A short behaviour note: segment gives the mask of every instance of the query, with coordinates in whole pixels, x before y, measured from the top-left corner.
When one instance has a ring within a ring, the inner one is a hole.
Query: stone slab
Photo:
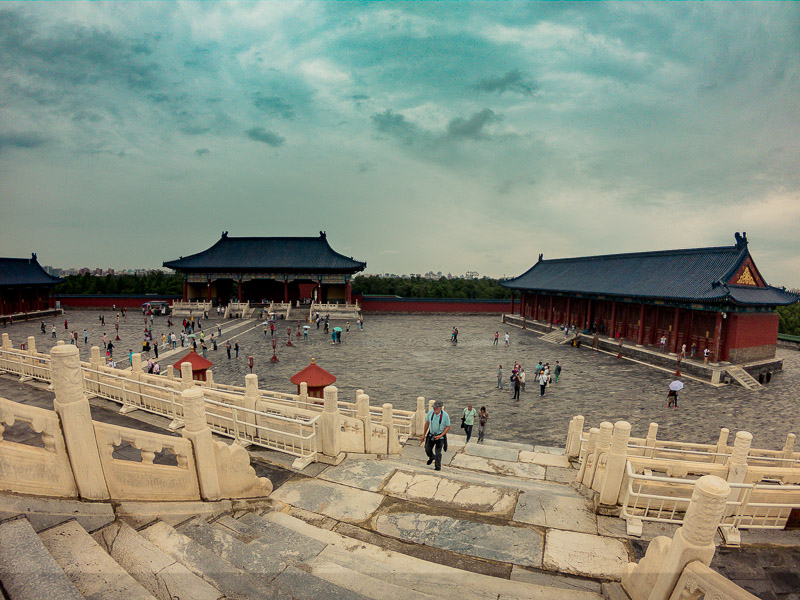
[[[521,451],[519,454],[519,462],[531,463],[546,466],[565,468],[570,468],[570,463],[568,457],[564,455],[556,455],[548,453],[536,452],[531,452]]]
[[[469,455],[482,457],[484,458],[501,460],[513,462],[517,462],[520,451],[514,448],[508,448],[475,443],[466,445],[464,449],[464,453]]]
[[[510,514],[516,502],[516,494],[512,491],[495,487],[473,484],[437,475],[429,475],[425,473],[412,473],[398,470],[384,486],[383,492],[396,497],[426,503],[433,503],[478,512],[497,514]]]
[[[195,516],[202,516],[208,518],[232,509],[234,504],[229,499],[211,502],[141,502],[125,501],[120,503],[117,509],[118,516],[134,527],[139,527],[159,519],[170,524],[175,525]]]
[[[395,466],[376,460],[353,460],[349,458],[339,466],[328,467],[319,477],[320,479],[368,491],[376,492],[380,490],[395,470]]]
[[[439,515],[430,515],[415,513],[395,513],[378,516],[375,520],[375,530],[382,534],[417,543],[436,547],[475,557],[527,566],[541,566],[543,537],[539,532],[530,529],[463,520]]]
[[[277,577],[270,583],[273,587],[291,596],[297,600],[317,600],[323,598],[333,600],[366,600],[367,597],[319,578],[310,573],[290,565]]]
[[[273,547],[275,555],[287,560],[304,561],[315,556],[324,549],[325,544],[262,518],[258,514],[248,513],[237,519],[225,517],[216,522],[234,530],[238,533],[246,535],[263,546],[268,545]]]
[[[72,519],[76,520],[88,531],[94,531],[114,521],[116,517],[111,504],[99,502],[83,502],[79,500],[48,498],[40,498],[29,496],[19,496],[7,494],[0,494],[0,521],[22,513],[28,520],[35,531],[41,531]]]
[[[596,515],[598,534],[606,537],[627,538],[626,520],[620,518],[602,515]]]
[[[532,451],[539,453],[543,453],[557,455],[564,455],[564,447],[558,447],[535,445]]]
[[[509,579],[540,586],[557,588],[570,590],[600,593],[601,589],[601,584],[594,580],[571,576],[551,573],[514,566]]]
[[[252,576],[228,562],[212,551],[177,531],[166,523],[159,521],[141,531],[139,533],[160,549],[180,562],[195,574],[203,576],[228,597],[250,599],[275,597],[275,592]]]
[[[22,518],[0,523],[0,580],[6,593],[15,600],[83,600],[83,596],[65,574],[47,550],[28,521]]]
[[[564,468],[554,467],[546,467],[546,471],[545,480],[550,481],[569,484],[575,481],[578,473],[578,470],[571,468]]]
[[[588,577],[616,580],[621,579],[623,571],[630,559],[626,546],[620,540],[570,531],[552,529],[547,531],[543,562],[544,569]]]
[[[380,494],[356,489],[325,481],[310,479],[295,479],[286,483],[278,490],[271,495],[273,499],[314,512],[328,516],[337,520],[357,523],[367,520],[377,509],[383,498]]]
[[[79,523],[73,520],[66,522],[39,534],[40,539],[56,561],[78,589],[82,595],[93,600],[117,600],[122,597],[128,600],[154,600],[152,595],[127,573],[86,531]]]
[[[538,465],[492,459],[466,454],[456,454],[451,462],[451,466],[500,475],[517,477],[535,480],[543,480],[546,472],[545,467]]]
[[[568,489],[562,490],[557,488],[549,492],[525,491],[520,494],[513,517],[513,521],[549,528],[580,532],[592,534],[597,534],[597,528],[596,517],[588,500]]]
[[[312,575],[331,584],[373,600],[396,600],[400,598],[404,600],[432,600],[432,596],[374,578],[369,573],[369,569],[355,570],[343,566],[337,563],[328,561],[324,556],[318,556],[306,563],[311,567]]]

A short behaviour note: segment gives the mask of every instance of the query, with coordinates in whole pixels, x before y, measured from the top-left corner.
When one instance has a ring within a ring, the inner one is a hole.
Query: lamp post
[[[270,360],[271,362],[275,363],[279,362],[279,360],[276,354],[276,341],[273,337],[272,341],[273,355]]]
[[[291,336],[292,332],[291,331],[291,327],[287,327],[287,331],[288,339],[286,346],[293,346],[294,344],[292,343]]]

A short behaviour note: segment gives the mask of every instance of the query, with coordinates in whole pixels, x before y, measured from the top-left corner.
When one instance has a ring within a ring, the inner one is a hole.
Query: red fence
[[[363,312],[368,313],[478,313],[501,314],[510,310],[510,300],[455,299],[423,298],[377,297],[364,296],[360,301]]]
[[[57,295],[56,298],[61,304],[61,308],[94,308],[111,309],[112,305],[118,308],[125,307],[126,309],[133,308],[141,308],[143,303],[158,300],[165,301],[180,300],[182,296],[162,295]]]

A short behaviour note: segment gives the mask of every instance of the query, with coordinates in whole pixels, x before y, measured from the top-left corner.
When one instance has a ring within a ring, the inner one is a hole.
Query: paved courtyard
[[[666,409],[667,386],[673,378],[670,374],[588,349],[554,345],[540,340],[537,334],[512,327],[504,328],[496,316],[429,315],[415,316],[367,316],[364,330],[344,332],[341,345],[332,345],[329,337],[313,326],[308,341],[295,337],[296,323],[292,321],[294,347],[286,347],[286,322],[276,328],[279,364],[270,363],[271,345],[259,322],[223,321],[223,340],[237,338],[241,347],[239,360],[226,358],[224,347],[208,353],[217,382],[243,385],[248,355],[252,355],[262,388],[293,393],[289,377],[315,358],[318,364],[338,377],[339,398],[352,399],[359,387],[369,394],[373,405],[391,401],[397,408],[414,409],[416,396],[443,400],[450,415],[458,415],[468,401],[478,408],[486,406],[490,414],[487,438],[547,445],[563,445],[569,418],[582,413],[588,425],[595,426],[604,420],[628,419],[633,425],[633,435],[644,435],[649,421],[659,422],[661,438],[702,442],[715,440],[721,427],[753,432],[755,447],[781,448],[788,432],[800,433],[800,413],[797,409],[797,391],[800,387],[800,351],[778,349],[785,366],[761,391],[748,391],[736,385],[718,388],[688,379],[679,399],[680,409]],[[90,345],[103,343],[98,316],[104,313],[109,340],[114,336],[114,317],[111,311],[68,311],[69,331],[79,331],[81,357],[88,357]],[[46,320],[47,334],[40,333],[40,321],[17,323],[5,329],[17,347],[29,335],[36,335],[38,349],[47,351],[58,339],[67,339],[62,318]],[[128,349],[140,349],[144,323],[142,314],[131,310],[121,324],[115,352],[124,368]],[[496,389],[496,368],[502,363],[507,386],[514,360],[525,366],[529,381],[520,401],[511,400],[511,392]],[[541,399],[531,373],[539,360],[563,365],[562,379]],[[153,333],[167,332],[167,317],[156,317]],[[202,324],[207,336],[217,328],[214,316]],[[453,325],[460,330],[458,345],[449,342]],[[508,329],[512,345],[504,347],[502,337]],[[494,331],[500,331],[500,346],[492,346]],[[180,353],[161,361],[163,367],[179,358]],[[83,327],[89,331],[89,346],[83,344]],[[57,339],[51,339],[51,324],[56,323]]]

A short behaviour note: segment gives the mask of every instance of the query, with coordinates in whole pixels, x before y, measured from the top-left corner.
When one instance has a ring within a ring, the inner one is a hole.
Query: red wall
[[[500,314],[509,310],[510,306],[510,300],[480,300],[408,298],[384,298],[376,299],[366,298],[361,301],[362,309],[365,313],[479,313]]]
[[[729,313],[727,317],[727,332],[723,356],[727,356],[727,350],[733,348],[742,348],[777,344],[777,339],[779,320],[777,313],[765,313],[743,314]]]
[[[127,309],[135,308],[139,310],[144,302],[158,300],[180,300],[180,296],[102,296],[80,295],[57,295],[56,299],[61,302],[61,308],[96,308],[111,309],[112,305],[116,305],[117,308],[125,307]]]

